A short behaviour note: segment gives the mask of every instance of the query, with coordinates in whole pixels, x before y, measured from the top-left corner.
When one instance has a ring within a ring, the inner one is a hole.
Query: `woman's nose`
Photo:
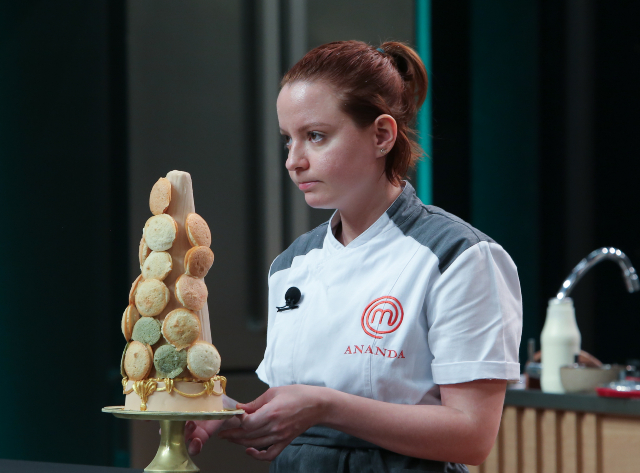
[[[308,167],[308,162],[305,155],[303,147],[293,143],[289,148],[288,152],[288,156],[285,164],[287,171],[303,170]]]

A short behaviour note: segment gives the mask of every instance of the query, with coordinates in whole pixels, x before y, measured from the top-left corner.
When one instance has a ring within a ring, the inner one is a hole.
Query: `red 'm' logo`
[[[404,315],[402,305],[396,298],[389,296],[385,296],[376,299],[369,304],[365,309],[362,315],[361,324],[365,333],[370,336],[377,339],[381,339],[382,335],[393,332],[398,329],[403,320]],[[384,320],[387,315],[387,324],[383,325]]]

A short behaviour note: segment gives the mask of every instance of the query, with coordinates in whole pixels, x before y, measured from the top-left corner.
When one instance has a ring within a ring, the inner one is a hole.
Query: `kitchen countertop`
[[[556,394],[544,393],[539,390],[529,390],[509,389],[506,391],[505,406],[526,407],[530,407],[540,409],[548,409],[583,412],[640,417],[640,400],[599,397],[596,393],[574,394]]]

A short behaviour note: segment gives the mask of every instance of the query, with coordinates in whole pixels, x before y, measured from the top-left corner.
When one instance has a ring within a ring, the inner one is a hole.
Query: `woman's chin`
[[[315,209],[333,209],[335,208],[327,197],[316,194],[312,192],[307,192],[309,193],[305,193],[305,200],[307,204],[311,207]]]

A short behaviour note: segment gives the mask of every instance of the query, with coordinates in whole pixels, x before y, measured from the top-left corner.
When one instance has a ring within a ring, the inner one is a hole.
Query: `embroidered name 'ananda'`
[[[375,356],[382,356],[388,358],[405,358],[402,349],[399,354],[397,351],[390,349],[375,347],[375,353],[370,345],[365,349],[363,345],[353,345],[353,351],[349,345],[344,353],[345,354],[369,354]]]

